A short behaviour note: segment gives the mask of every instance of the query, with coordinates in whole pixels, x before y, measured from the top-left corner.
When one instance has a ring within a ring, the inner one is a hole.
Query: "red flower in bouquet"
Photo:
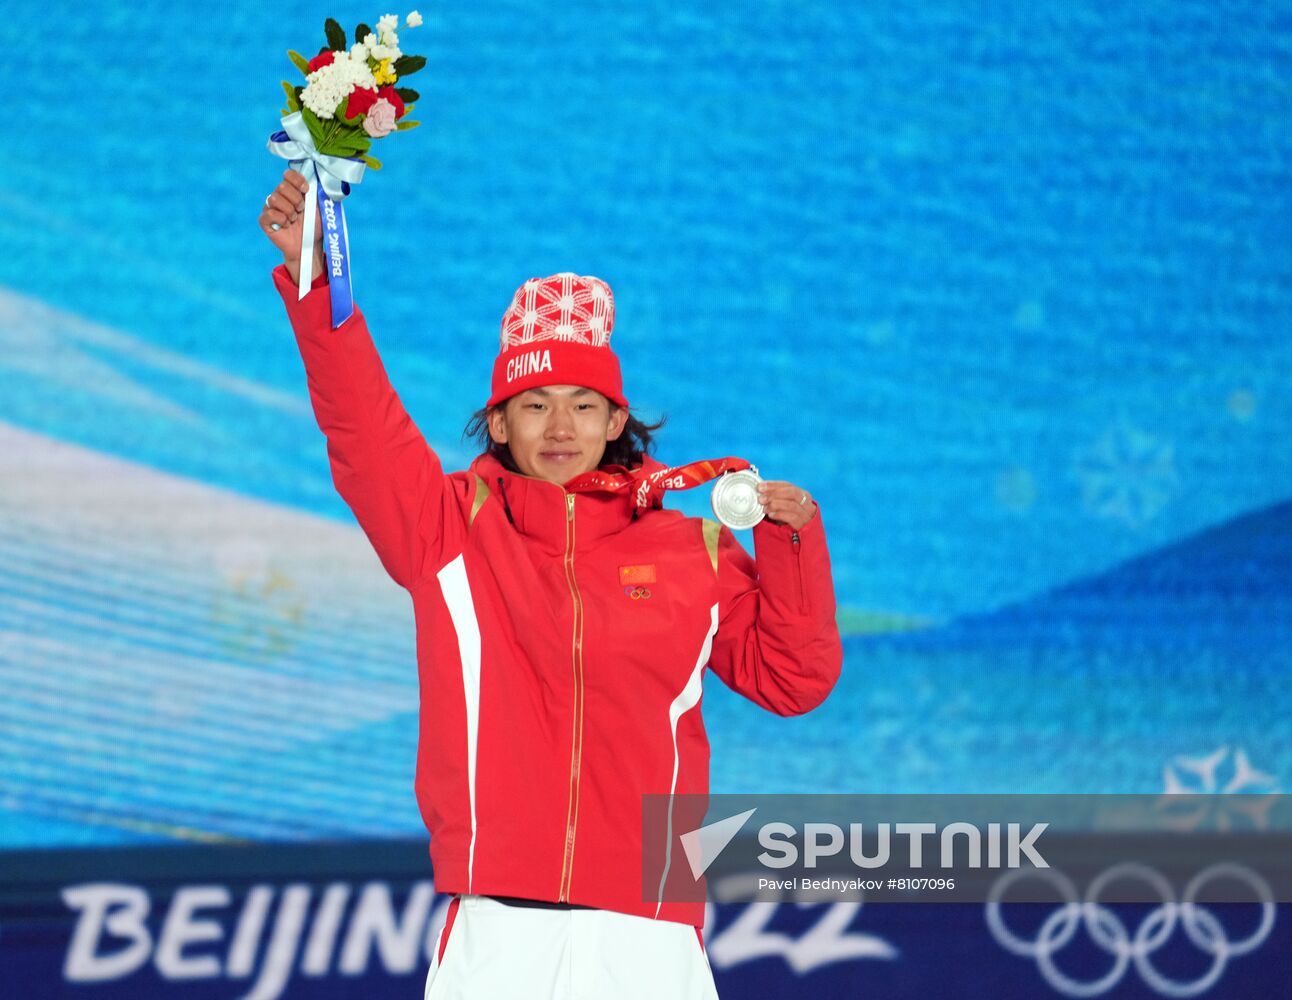
[[[393,86],[385,86],[377,92],[378,98],[384,99],[390,103],[395,109],[396,118],[401,118],[405,113],[405,105],[403,100]]]
[[[335,55],[331,50],[326,50],[321,52],[308,62],[308,69],[311,73],[325,66],[331,65],[334,61]]]
[[[366,115],[372,106],[379,98],[378,91],[366,88],[355,88],[349,95],[345,113],[346,120],[360,115]]]

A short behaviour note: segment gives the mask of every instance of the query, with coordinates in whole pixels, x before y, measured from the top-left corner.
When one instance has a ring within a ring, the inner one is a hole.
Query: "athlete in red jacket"
[[[707,795],[709,750],[700,711],[702,674],[708,666],[731,688],[778,715],[805,713],[824,699],[838,678],[842,658],[824,529],[808,492],[786,482],[765,482],[760,499],[768,518],[754,527],[755,563],[724,526],[664,509],[642,481],[662,467],[643,452],[650,430],[631,417],[610,343],[614,298],[601,280],[565,273],[523,284],[505,315],[491,398],[479,422],[490,443],[468,470],[447,474],[392,390],[360,310],[334,330],[320,245],[316,247],[314,289],[297,302],[297,265],[305,181],[291,170],[266,201],[259,223],[286,260],[274,273],[304,360],[314,412],[327,441],[333,479],[391,577],[411,594],[415,614],[421,703],[416,793],[427,828],[437,890],[455,894],[428,978],[428,996],[714,996],[702,945],[703,903],[643,897],[643,794]],[[635,458],[631,472],[605,463],[607,453]]]

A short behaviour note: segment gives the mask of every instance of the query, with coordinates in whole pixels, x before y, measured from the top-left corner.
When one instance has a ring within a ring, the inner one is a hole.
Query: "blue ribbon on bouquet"
[[[366,166],[361,160],[321,154],[316,148],[308,127],[299,111],[281,119],[284,130],[273,133],[267,143],[270,152],[289,161],[289,166],[302,174],[310,182],[304,212],[299,273],[298,299],[303,299],[311,288],[313,246],[317,219],[322,218],[324,251],[329,275],[333,328],[339,327],[354,311],[350,271],[348,238],[341,201],[350,191],[350,186],[360,183]]]

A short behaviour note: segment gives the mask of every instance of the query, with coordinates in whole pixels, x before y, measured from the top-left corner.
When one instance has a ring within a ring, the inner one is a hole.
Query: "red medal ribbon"
[[[648,473],[642,468],[631,470],[618,466],[608,466],[576,476],[563,486],[569,492],[605,491],[615,493],[633,493],[633,504],[639,508],[648,508],[662,503],[662,492],[669,489],[689,489],[710,481],[726,473],[751,468],[748,461],[731,456],[720,459],[696,461],[682,466],[667,467]]]

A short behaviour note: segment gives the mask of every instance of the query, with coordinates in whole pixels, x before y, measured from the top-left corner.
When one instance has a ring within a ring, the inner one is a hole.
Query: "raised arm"
[[[753,528],[756,560],[751,558],[725,526],[720,532],[718,549],[719,623],[709,665],[731,689],[779,715],[801,714],[819,705],[832,689],[841,672],[842,649],[835,617],[835,598],[823,525],[819,510],[799,528],[766,520]]]
[[[284,263],[273,270],[273,279],[284,301],[306,370],[308,388],[316,420],[326,439],[334,484],[367,535],[390,577],[410,590],[440,568],[439,559],[457,539],[461,526],[451,482],[443,473],[440,462],[406,412],[388,378],[359,308],[339,329],[331,329],[331,308],[320,238],[315,249],[313,289],[298,302],[297,275],[302,207],[307,187],[304,178],[290,169],[267,201],[259,223],[271,242],[284,253]]]

